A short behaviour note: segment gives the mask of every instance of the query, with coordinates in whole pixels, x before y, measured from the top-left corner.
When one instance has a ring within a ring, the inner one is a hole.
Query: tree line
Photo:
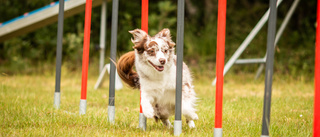
[[[314,67],[314,51],[316,15],[316,0],[305,2],[300,2],[297,8],[277,45],[275,56],[275,70],[284,73],[298,75],[302,73],[307,74],[312,74]],[[186,0],[185,21],[185,40],[184,44],[185,48],[184,52],[186,61],[196,65],[200,65],[209,62],[215,63],[217,19],[218,0]],[[7,73],[26,70],[24,68],[40,66],[44,63],[55,64],[55,58],[56,44],[57,22],[30,33],[8,40],[0,44],[0,70]],[[268,8],[269,4],[269,0],[229,0],[227,4],[226,45],[226,62],[246,37]],[[64,26],[63,53],[63,63],[70,64],[70,68],[76,68],[81,66],[84,19],[84,12],[65,19]],[[136,28],[140,28],[141,20],[141,0],[124,1],[120,0],[119,7],[118,36],[118,45],[117,56],[131,50],[133,45],[130,40],[131,36],[128,31]],[[176,32],[177,1],[173,0],[153,0],[149,2],[149,34],[153,35],[163,28],[169,28],[173,35],[173,40],[175,40]],[[0,22],[6,21],[36,9],[54,2],[54,0],[0,0]],[[267,23],[247,48],[241,58],[256,58],[265,56],[266,49]],[[100,15],[101,6],[92,9],[91,45],[90,48],[90,57],[92,62],[98,59],[99,49]],[[280,25],[294,0],[283,0],[278,9],[277,22],[278,28]],[[112,1],[108,0],[107,13],[107,29],[106,60],[109,54],[110,40]],[[251,71],[257,68],[258,65],[243,67],[235,67],[234,71]]]

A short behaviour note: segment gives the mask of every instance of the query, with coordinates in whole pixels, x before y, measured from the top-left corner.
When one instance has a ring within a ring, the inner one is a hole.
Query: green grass
[[[81,72],[69,72],[64,69],[61,81],[61,107],[58,111],[53,108],[53,99],[55,84],[55,77],[53,73],[47,73],[31,75],[12,75],[0,74],[0,136],[173,136],[173,129],[168,129],[162,126],[162,123],[156,123],[153,119],[148,119],[147,128],[145,132],[138,129],[139,97],[139,91],[131,89],[127,87],[119,91],[116,91],[116,121],[114,125],[107,123],[108,89],[108,81],[105,80],[103,86],[99,90],[94,90],[93,87],[97,78],[97,72],[91,72],[88,78],[87,115],[79,116],[79,107],[81,84]],[[313,81],[302,78],[294,80],[287,76],[275,76],[273,87],[272,99],[271,120],[270,135],[277,137],[290,137],[294,136],[305,137],[312,135],[313,115],[313,97],[314,89]],[[233,136],[242,137],[246,136],[251,137],[255,137],[260,136],[263,105],[264,85],[264,77],[255,81],[252,74],[229,74],[225,77],[224,92],[223,125],[223,133],[225,137]],[[183,132],[182,136],[213,136],[214,121],[215,87],[210,86],[212,79],[204,76],[197,76],[194,81],[196,91],[199,97],[198,106],[198,110],[199,120],[195,122],[197,129],[190,129],[183,121]],[[171,117],[171,123],[175,117]]]

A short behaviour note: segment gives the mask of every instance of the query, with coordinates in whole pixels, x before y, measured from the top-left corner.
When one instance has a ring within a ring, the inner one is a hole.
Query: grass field
[[[61,89],[61,107],[58,111],[53,108],[55,77],[53,73],[47,73],[32,75],[12,75],[0,74],[0,128],[1,136],[173,136],[173,129],[168,129],[162,126],[162,123],[156,123],[153,119],[148,119],[147,128],[146,132],[138,130],[139,96],[139,92],[126,87],[120,91],[116,91],[116,98],[115,102],[116,110],[116,121],[114,125],[107,123],[108,89],[108,85],[107,76],[102,87],[95,91],[93,87],[98,76],[96,72],[90,75],[88,81],[87,114],[79,116],[79,107],[81,84],[81,72],[68,72],[63,70]],[[273,87],[272,99],[270,135],[276,137],[307,137],[312,135],[313,115],[313,104],[314,86],[312,80],[306,80],[302,77],[294,80],[287,76],[279,76],[275,75]],[[253,74],[229,74],[225,77],[224,94],[223,123],[223,132],[224,136],[229,137],[233,136],[240,137],[256,137],[261,135],[261,126],[263,105],[264,85],[264,77],[254,81]],[[180,136],[212,136],[214,124],[214,105],[215,87],[210,86],[213,78],[205,77],[197,77],[194,81],[196,91],[199,97],[198,106],[198,110],[199,120],[195,122],[197,128],[193,129],[189,129],[184,121],[183,125],[183,134]],[[172,124],[175,117],[171,117]]]

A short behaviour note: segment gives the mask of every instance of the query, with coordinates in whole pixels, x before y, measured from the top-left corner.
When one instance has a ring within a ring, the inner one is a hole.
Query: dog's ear
[[[162,30],[157,34],[154,36],[158,37],[163,38],[168,44],[170,48],[173,48],[175,45],[176,44],[172,41],[171,36],[170,30],[167,28],[166,28]]]
[[[146,32],[140,29],[134,29],[136,30],[132,30],[128,32],[131,33],[133,36],[133,40],[131,37],[131,40],[134,44],[136,46],[132,47],[137,50],[139,54],[143,53],[145,48],[145,44],[147,41],[149,36],[148,35]]]

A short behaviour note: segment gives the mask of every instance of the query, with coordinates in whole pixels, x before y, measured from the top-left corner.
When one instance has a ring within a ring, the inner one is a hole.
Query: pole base
[[[222,137],[223,133],[223,132],[222,128],[214,128],[214,137]]]
[[[139,113],[139,128],[144,131],[146,131],[146,126],[147,120],[143,113]]]
[[[261,137],[269,137],[269,135],[261,135]]]
[[[80,100],[80,105],[79,114],[81,115],[86,114],[86,111],[87,101],[83,99]]]
[[[174,123],[174,136],[180,136],[180,135],[182,132],[182,121],[180,120],[175,120]]]
[[[60,107],[60,92],[55,92],[54,97],[54,107],[57,109],[61,108]]]
[[[110,123],[114,124],[115,120],[115,106],[108,106],[108,119],[109,123]]]

